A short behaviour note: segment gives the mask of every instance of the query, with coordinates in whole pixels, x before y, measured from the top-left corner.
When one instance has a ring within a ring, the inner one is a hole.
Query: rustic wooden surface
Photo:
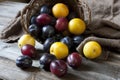
[[[3,28],[1,29],[0,29],[0,33],[1,31],[5,26],[6,25],[13,19],[20,9],[21,10],[25,5],[25,3],[21,3],[9,1],[3,1],[1,0],[0,3],[0,28]]]
[[[0,73],[0,78],[4,80],[119,80],[120,78],[120,55],[115,53],[111,54],[110,55],[108,59],[109,60],[104,61],[104,60],[93,61],[83,58],[83,62],[79,69],[75,70],[74,70],[70,68],[68,70],[68,74],[62,78],[58,78],[49,72],[47,72],[41,69],[39,69],[39,62],[38,60],[34,60],[33,63],[33,67],[29,69],[25,70],[21,70],[20,68],[16,67],[15,61],[17,57],[21,55],[20,49],[17,47],[17,43],[13,43],[11,44],[5,43],[1,41],[0,42]],[[42,54],[41,52],[40,54]]]
[[[108,57],[108,60],[95,60],[97,61],[90,60],[83,58],[83,61],[79,69],[75,70],[74,69],[68,68],[68,74],[63,77],[64,78],[59,78],[53,75],[52,73],[48,72],[45,71],[39,68],[39,61],[37,60],[33,60],[33,67],[29,69],[25,70],[22,70],[16,66],[15,61],[17,57],[21,55],[20,49],[17,46],[17,42],[13,43],[4,43],[4,42],[0,40],[0,80],[120,80],[120,55],[114,52]],[[13,19],[17,12],[18,11],[24,7],[25,3],[7,2],[0,2],[0,28],[2,28],[12,19]],[[36,47],[38,48],[42,48],[42,45],[40,45],[37,43]],[[41,52],[40,54],[42,54]],[[109,51],[108,52],[109,54]]]

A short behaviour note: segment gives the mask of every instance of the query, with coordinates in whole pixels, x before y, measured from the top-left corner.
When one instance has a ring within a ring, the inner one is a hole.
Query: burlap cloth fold
[[[78,51],[81,53],[83,47],[86,42],[92,40],[98,41],[104,49],[110,50],[120,53],[120,8],[119,10],[120,6],[120,0],[91,0],[93,1],[89,0],[85,0],[86,4],[87,3],[91,10],[91,15],[92,19],[90,24],[86,26],[88,27],[87,28],[84,34],[85,35],[87,36],[77,48],[77,52]],[[19,13],[18,13],[15,19],[9,24],[8,24],[7,28],[4,29],[0,35],[0,38],[7,42],[13,42],[18,40],[18,39],[23,33],[22,26],[21,28]]]
[[[21,24],[20,19],[21,19],[20,16],[20,11],[14,16],[16,17],[7,24],[6,25],[5,27],[0,34],[0,39],[4,41],[5,42],[16,42],[22,34],[24,34]]]
[[[82,41],[82,42],[77,48],[77,52],[78,50],[81,54],[82,52],[82,50],[85,43],[91,40],[95,40],[95,41],[99,42],[104,49],[105,50],[111,51],[112,54],[112,51],[119,53],[120,53],[120,44],[119,46],[120,42],[120,21],[119,23],[120,17],[120,0],[95,0],[89,1],[91,0],[85,0],[88,4],[91,10],[92,14],[92,21],[87,27],[87,29],[85,33],[83,33],[89,37],[86,37],[84,41]],[[106,51],[103,51],[103,53],[106,53]]]
[[[105,49],[109,49],[107,50],[114,51],[120,53],[120,44],[119,46],[120,42],[120,26],[117,25],[107,20],[99,20],[97,19],[93,21],[89,24],[91,25],[88,25],[86,32],[84,34],[88,36],[80,43],[80,44],[77,48],[77,52],[78,50],[81,54],[83,50],[82,50],[85,43],[89,41],[93,41],[91,40],[96,41],[99,43],[100,43],[100,45]]]

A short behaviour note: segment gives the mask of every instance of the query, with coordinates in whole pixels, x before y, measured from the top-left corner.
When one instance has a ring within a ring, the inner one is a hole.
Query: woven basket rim
[[[34,5],[36,5],[38,1],[40,2],[40,1],[44,1],[44,0],[32,0],[24,7],[24,9],[21,11],[21,16],[20,17],[21,17],[21,25],[22,25],[23,29],[26,33],[29,33],[27,29],[30,24],[29,23],[30,18],[32,15],[30,15],[30,12],[33,9]],[[79,10],[81,9],[81,11],[79,11],[80,15],[82,14],[82,18],[84,21],[85,15],[84,15],[84,11],[83,8],[86,8],[88,12],[87,13],[88,13],[88,19],[89,19],[87,24],[89,24],[91,20],[91,12],[90,9],[88,6],[83,0],[75,0],[76,1],[76,3]],[[50,0],[49,1],[50,1]],[[82,13],[81,13],[82,12]],[[29,15],[29,16],[28,15]],[[81,16],[80,16],[81,17]],[[29,19],[28,19],[29,18]]]

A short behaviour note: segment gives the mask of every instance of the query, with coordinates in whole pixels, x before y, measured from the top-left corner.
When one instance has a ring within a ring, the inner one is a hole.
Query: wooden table
[[[4,42],[0,40],[0,80],[120,80],[120,55],[114,52],[109,56],[108,60],[96,60],[96,61],[85,59],[83,56],[83,61],[80,67],[76,70],[69,68],[68,67],[68,72],[64,77],[60,78],[56,77],[56,76],[49,72],[47,72],[39,68],[39,60],[34,60],[33,63],[33,67],[29,69],[25,70],[23,70],[17,67],[15,63],[16,58],[21,55],[20,49],[17,46],[17,42],[13,43],[4,43]],[[23,8],[26,4],[27,3],[9,2],[0,2],[0,28],[4,28],[7,23],[12,20],[19,10]],[[41,46],[38,42],[36,46],[37,48],[42,48],[42,44]],[[42,54],[41,52],[40,54]],[[108,52],[109,54],[109,51]]]
[[[5,1],[1,0],[3,1],[0,0],[0,29],[1,27],[0,32],[7,26],[5,25],[8,25],[11,21],[12,20],[13,20],[17,14],[19,10],[20,11],[26,4],[26,3],[15,2],[9,1]]]

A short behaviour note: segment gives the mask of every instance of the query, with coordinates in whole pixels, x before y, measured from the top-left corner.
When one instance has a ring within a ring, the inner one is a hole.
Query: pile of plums
[[[78,52],[74,52],[68,55],[66,60],[61,60],[55,59],[57,58],[53,55],[48,53],[44,53],[40,58],[39,60],[40,66],[40,68],[44,69],[45,71],[49,71],[51,72],[58,77],[62,77],[63,76],[67,73],[68,69],[68,65],[69,66],[72,68],[76,69],[80,66],[82,62],[82,58],[79,54]],[[31,45],[27,44],[25,45],[21,48],[21,50],[22,56],[19,56],[16,60],[16,64],[19,68],[24,69],[32,67],[33,60],[32,59],[35,55],[36,49]]]
[[[68,22],[70,19],[78,17],[74,12],[70,12],[68,16],[65,18],[63,17],[59,18],[55,18],[52,13],[51,6],[46,5],[42,5],[44,6],[41,6],[40,11],[36,14],[32,16],[30,22],[30,26],[28,27],[28,31],[34,38],[42,43],[44,47],[44,54],[40,57],[39,61],[40,65],[41,68],[47,71],[50,71],[57,76],[60,77],[66,74],[67,72],[67,65],[68,65],[73,68],[78,68],[80,65],[82,61],[82,59],[81,57],[76,50],[76,48],[81,42],[84,39],[82,35],[76,35],[78,36],[73,35],[68,32],[67,33],[67,28],[64,26],[68,25]],[[18,57],[16,60],[16,65],[21,68],[28,68],[32,66],[32,57],[36,57],[35,56],[36,49],[31,45],[27,44],[21,48],[21,52],[23,55]],[[70,53],[65,60],[58,60],[54,55],[50,54],[49,55],[49,50],[52,43],[56,42],[59,41],[65,43],[68,47],[70,51],[69,51]]]
[[[44,44],[45,50],[46,52],[46,50],[49,51],[48,49],[49,49],[50,44],[52,44],[54,42],[61,41],[65,43],[69,46],[70,49],[68,50],[72,50],[74,49],[75,51],[76,46],[83,40],[83,36],[81,35],[77,35],[77,36],[70,33],[67,29],[68,23],[71,19],[79,17],[73,12],[70,12],[68,16],[66,17],[62,17],[58,18],[54,17],[52,13],[51,6],[46,5],[42,5],[44,6],[41,6],[39,13],[32,16],[30,22],[30,26],[28,27],[28,31],[32,36],[43,44]]]

